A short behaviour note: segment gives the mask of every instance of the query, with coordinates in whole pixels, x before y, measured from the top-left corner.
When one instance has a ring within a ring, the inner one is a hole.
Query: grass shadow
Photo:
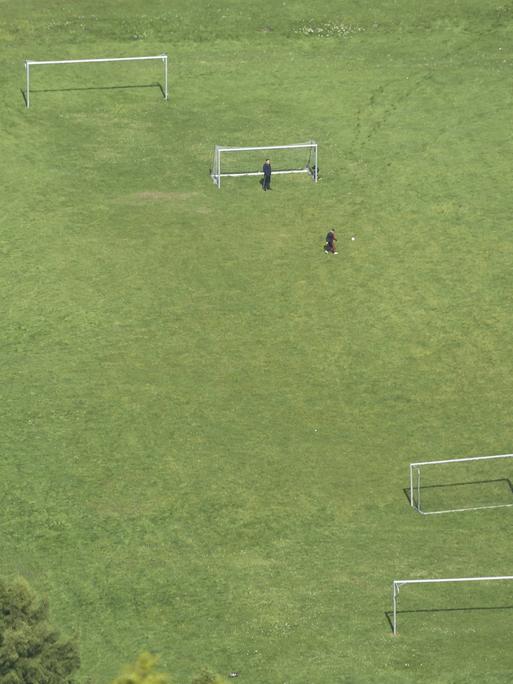
[[[491,484],[505,483],[513,497],[513,485],[509,478],[495,478],[497,479],[478,480],[458,482],[443,484],[421,486],[419,490],[440,489],[445,489],[453,487],[464,486],[484,485]],[[406,497],[410,505],[411,505],[410,487],[404,487],[402,490]]]
[[[38,94],[45,93],[61,93],[70,92],[93,91],[118,90],[156,88],[160,90],[163,98],[165,98],[165,92],[161,82],[154,82],[156,83],[135,85],[136,84],[104,86],[78,86],[74,87],[39,89],[31,88],[29,92]],[[20,89],[26,106],[27,104],[27,99],[26,90]]]
[[[478,606],[463,608],[443,608],[400,610],[396,612],[396,616],[409,614],[436,613],[470,612],[475,611],[496,611],[513,610],[513,605],[508,605],[504,606]],[[393,611],[385,611],[384,614],[392,632],[393,632]]]

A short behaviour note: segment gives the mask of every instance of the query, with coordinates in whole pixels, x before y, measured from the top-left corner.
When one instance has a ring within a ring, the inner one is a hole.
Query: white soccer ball
[[[352,236],[351,240],[352,238],[352,241],[355,241],[356,237],[355,239],[355,236]]]

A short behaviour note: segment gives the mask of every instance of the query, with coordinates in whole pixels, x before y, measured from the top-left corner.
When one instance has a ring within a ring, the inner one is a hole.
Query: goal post
[[[504,580],[513,580],[513,576],[486,576],[484,577],[469,577],[447,578],[414,579],[404,580],[394,580],[392,587],[392,630],[395,637],[397,634],[397,627],[398,601],[400,589],[405,585],[422,584],[460,583],[463,582],[484,582]]]
[[[210,175],[214,184],[219,188],[221,187],[221,179],[227,177],[262,176],[262,166],[267,154],[272,157],[272,174],[308,174],[315,183],[318,179],[318,146],[315,140],[303,143],[282,145],[258,146],[241,146],[235,147],[215,145]]]
[[[160,55],[148,56],[126,57],[101,58],[79,59],[51,60],[25,60],[25,71],[26,79],[25,96],[26,108],[30,108],[30,71],[33,66],[53,65],[74,64],[120,62],[130,62],[140,61],[159,60],[163,62],[164,72],[164,79],[163,96],[166,101],[168,98],[168,55],[164,53]]]
[[[426,515],[505,507],[513,507],[513,454],[503,454],[499,455],[480,456],[409,463],[409,495],[410,505],[420,513]]]

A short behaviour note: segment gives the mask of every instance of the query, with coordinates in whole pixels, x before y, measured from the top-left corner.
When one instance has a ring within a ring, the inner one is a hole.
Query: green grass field
[[[68,633],[79,633],[83,663],[80,681],[106,684],[144,648],[162,654],[161,668],[186,683],[204,663],[223,674],[238,670],[240,684],[309,684],[385,682],[510,682],[513,675],[513,586],[505,584],[402,589],[398,638],[392,637],[388,619],[392,579],[512,574],[511,508],[424,517],[411,510],[405,495],[410,461],[510,452],[512,448],[513,343],[512,126],[513,6],[509,0],[322,0],[267,0],[75,2],[0,0],[0,147],[2,178],[0,225],[1,379],[0,574],[21,574],[49,598],[54,622]],[[227,179],[218,191],[208,176],[214,144],[247,145],[292,143],[314,138],[319,144],[321,181],[316,185],[303,176],[279,176],[265,195],[254,178]],[[30,110],[24,104],[24,60],[144,55],[170,53],[170,100],[162,99],[160,64],[33,67]],[[333,225],[339,230],[339,256],[325,256],[323,237]],[[506,462],[497,477],[513,477]]]

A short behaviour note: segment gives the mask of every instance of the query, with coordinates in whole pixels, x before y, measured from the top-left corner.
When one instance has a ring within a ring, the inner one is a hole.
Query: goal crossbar
[[[509,580],[513,580],[513,576],[486,576],[482,577],[468,577],[446,578],[413,579],[401,580],[394,580],[392,588],[393,612],[393,619],[392,624],[393,630],[393,634],[397,636],[397,608],[399,593],[402,586],[414,584],[429,584],[448,583],[471,582],[488,581]]]
[[[254,170],[240,171],[221,171],[221,156],[226,153],[247,152],[266,152],[276,150],[283,150],[306,149],[313,151],[313,164],[307,163],[301,168],[293,168],[277,169],[272,171],[273,175],[286,174],[295,174],[304,173],[309,174],[316,183],[318,179],[318,147],[315,141],[310,142],[284,145],[252,146],[215,146],[214,155],[213,167],[211,171],[211,177],[215,185],[220,189],[221,183],[221,178],[226,177],[261,176],[263,172]]]
[[[228,147],[216,146],[216,149],[221,152],[255,151],[263,151],[283,149],[310,148],[317,144],[313,141],[306,143],[284,145],[260,146],[232,147]]]
[[[469,510],[491,509],[496,508],[509,507],[513,506],[513,503],[492,504],[432,511],[423,511],[421,507],[420,492],[421,486],[420,469],[422,466],[441,465],[469,462],[486,461],[513,458],[513,454],[498,454],[500,455],[477,456],[438,460],[410,463],[409,468],[410,490],[410,505],[423,515],[429,515],[453,512],[461,512]],[[415,488],[415,473],[417,473],[417,487]],[[417,497],[415,500],[415,489],[417,490]]]
[[[168,55],[165,53],[158,55],[147,56],[125,57],[97,58],[76,59],[54,60],[25,60],[26,82],[25,96],[26,102],[26,107],[30,108],[30,67],[40,65],[78,64],[81,63],[94,63],[117,62],[138,61],[159,60],[164,63],[164,99],[168,100]]]

